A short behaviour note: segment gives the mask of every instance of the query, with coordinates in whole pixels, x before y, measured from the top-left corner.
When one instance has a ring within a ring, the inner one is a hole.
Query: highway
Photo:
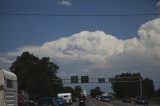
[[[88,98],[86,101],[86,106],[145,106],[143,105],[136,105],[132,103],[122,103],[121,101],[117,100],[113,100],[109,102],[104,102],[98,101],[94,98]],[[74,103],[73,102],[72,106],[78,106],[78,102]],[[156,105],[150,104],[147,106],[158,106],[160,105]]]

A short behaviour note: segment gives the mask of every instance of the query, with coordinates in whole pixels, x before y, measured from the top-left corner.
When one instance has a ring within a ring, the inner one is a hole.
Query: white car
[[[71,93],[60,93],[59,92],[58,97],[60,97],[64,100],[66,104],[72,104],[72,97]]]

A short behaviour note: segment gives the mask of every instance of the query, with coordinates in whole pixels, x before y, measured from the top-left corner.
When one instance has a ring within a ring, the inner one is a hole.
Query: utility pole
[[[143,96],[142,85],[142,79],[141,77],[139,81],[140,83],[140,96]]]

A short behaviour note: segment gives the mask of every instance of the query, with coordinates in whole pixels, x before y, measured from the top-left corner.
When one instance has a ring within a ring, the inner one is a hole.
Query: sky
[[[8,70],[11,65],[15,60],[17,56],[20,56],[22,52],[29,51],[40,58],[46,56],[50,57],[50,61],[54,62],[60,66],[57,75],[62,78],[69,78],[73,75],[87,75],[90,77],[109,77],[126,72],[132,73],[139,72],[144,78],[147,77],[153,80],[156,89],[160,87],[160,83],[159,79],[160,73],[160,24],[160,20],[159,16],[160,12],[160,1],[156,0],[0,0],[0,67]],[[87,89],[88,87],[101,86],[101,84],[94,84],[88,85],[83,84],[82,86]],[[101,87],[105,89],[106,85]]]

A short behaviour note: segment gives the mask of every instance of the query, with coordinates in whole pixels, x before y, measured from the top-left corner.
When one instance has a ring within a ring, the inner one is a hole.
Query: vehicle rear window
[[[65,96],[63,97],[67,97],[69,96]]]

